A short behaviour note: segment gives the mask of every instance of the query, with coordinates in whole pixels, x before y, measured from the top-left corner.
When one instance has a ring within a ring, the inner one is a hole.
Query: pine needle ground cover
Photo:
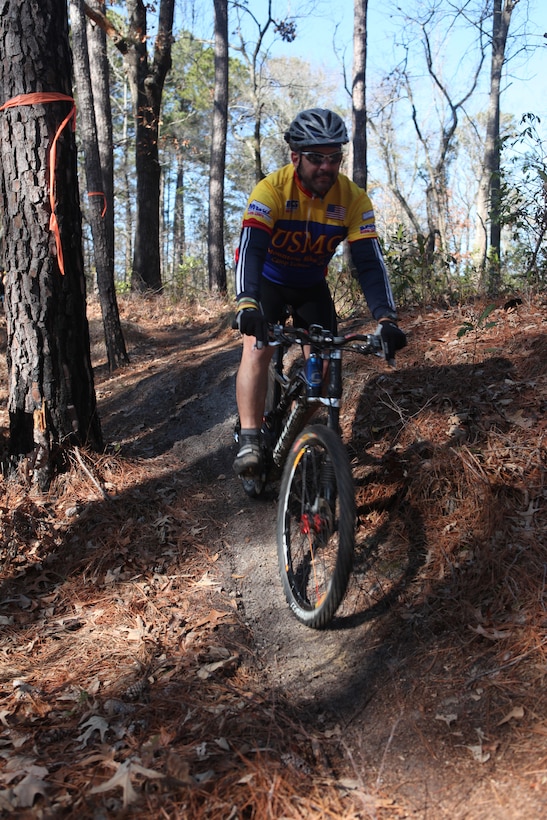
[[[98,306],[90,305],[96,385],[107,450],[103,453],[73,452],[70,465],[44,497],[22,478],[4,477],[0,502],[0,811],[4,816],[226,818],[538,817],[547,800],[547,710],[545,678],[547,672],[545,438],[547,336],[544,305],[530,303],[491,312],[487,328],[478,321],[484,306],[407,311],[402,322],[410,337],[396,372],[374,363],[365,375],[357,362],[347,364],[344,434],[354,466],[359,517],[355,573],[341,616],[348,630],[332,634],[342,647],[351,631],[363,630],[363,657],[382,652],[383,674],[366,692],[353,691],[353,711],[320,710],[289,683],[284,687],[270,680],[227,555],[237,545],[247,501],[241,497],[234,507],[222,502],[227,485],[240,490],[231,474],[232,442],[216,437],[211,405],[226,406],[226,431],[233,415],[233,377],[239,346],[226,305],[208,301],[188,306],[130,298],[119,303],[132,364],[110,375],[104,367]],[[195,424],[196,460],[182,458],[176,430],[182,418]],[[7,432],[4,356],[0,416],[4,443]],[[287,611],[283,629],[295,644],[301,636]],[[341,648],[337,676],[350,678]],[[263,572],[276,574],[275,560]]]

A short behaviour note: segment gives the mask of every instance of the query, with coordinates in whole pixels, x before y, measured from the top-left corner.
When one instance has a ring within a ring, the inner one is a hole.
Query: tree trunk
[[[87,38],[90,68],[90,75],[93,79],[93,106],[96,126],[102,178],[102,191],[104,195],[106,210],[104,216],[108,259],[111,264],[114,278],[115,247],[114,232],[114,169],[112,112],[110,94],[109,61],[108,63],[106,36],[104,31],[97,25],[88,21],[87,28]],[[88,0],[87,6],[98,11],[104,6],[105,0]]]
[[[215,79],[209,193],[208,256],[209,286],[211,290],[216,286],[219,292],[225,293],[227,288],[224,243],[224,184],[228,111],[228,0],[214,0],[215,16]]]
[[[99,297],[101,306],[108,365],[111,372],[128,361],[119,315],[114,282],[114,259],[110,252],[105,218],[108,207],[107,199],[104,190],[101,162],[99,152],[94,107],[94,93],[91,86],[91,74],[87,43],[86,22],[82,0],[70,0],[70,16],[75,78],[77,83],[82,136],[88,191],[90,195],[89,216],[92,231]],[[101,87],[97,86],[96,93],[100,92]]]
[[[128,66],[136,119],[136,167],[137,195],[132,287],[137,290],[149,290],[160,292],[162,287],[160,263],[160,170],[158,147],[160,107],[165,76],[171,65],[171,45],[175,0],[161,0],[153,63],[150,69],[147,51],[146,3],[142,0],[126,0],[129,17],[129,49],[126,57]]]
[[[160,108],[165,78],[171,66],[171,51],[175,0],[160,0],[158,20],[158,30],[155,42],[153,64],[149,66],[147,42],[147,8],[152,5],[140,0],[126,0],[128,19],[128,36],[122,35],[104,14],[86,4],[86,13],[109,36],[124,58],[131,90],[135,120],[136,142],[136,214],[132,282],[133,289],[160,292],[162,288],[161,276],[160,231],[160,171],[158,145]]]
[[[483,285],[488,256],[491,261],[487,289],[493,293],[498,292],[500,281],[501,232],[500,210],[501,206],[500,197],[500,112],[501,78],[505,57],[505,51],[512,12],[519,0],[502,0],[494,0],[493,13],[492,46],[489,104],[487,115],[483,171],[477,201],[477,224],[475,246]]]
[[[366,99],[366,68],[367,46],[367,14],[368,0],[354,0],[353,70],[352,93],[352,139],[353,161],[353,180],[361,187],[366,189],[367,181],[367,122]]]
[[[87,444],[98,449],[102,447],[101,426],[97,415],[86,311],[76,147],[71,127],[72,95],[67,6],[65,0],[5,0],[0,10],[0,84],[5,102],[0,117],[0,138],[3,160],[0,173],[3,202],[4,255],[8,362],[8,406],[10,422],[10,454],[18,461],[27,454],[36,484],[46,488],[55,468],[53,457],[61,443]],[[36,93],[49,94],[53,97],[21,97],[18,105],[15,96]]]
[[[252,145],[253,147],[255,184],[256,184],[266,177],[263,170],[262,159],[262,116],[263,104],[256,101],[254,129]]]
[[[184,262],[185,248],[185,213],[184,190],[184,149],[178,149],[176,156],[177,167],[173,231],[173,249],[174,271],[175,281],[178,280],[179,273]]]
[[[128,108],[125,103],[126,103],[128,91],[128,84],[124,82],[124,104],[123,108],[124,114],[124,120],[122,146],[123,163],[122,161],[123,191],[125,192],[123,200],[123,212],[124,216],[123,221],[125,233],[124,258],[124,283],[127,287],[131,282],[131,276],[133,249],[134,224],[131,197],[131,188],[132,168],[128,133],[129,129],[129,117],[127,113]]]
[[[476,88],[484,58],[482,50],[477,66],[467,79],[467,89],[458,100],[454,100],[440,73],[436,70],[428,25],[434,18],[430,17],[427,23],[421,23],[422,39],[429,76],[440,95],[441,107],[445,107],[439,135],[439,144],[435,155],[431,148],[431,137],[420,127],[409,74],[404,71],[404,82],[412,112],[412,118],[418,139],[424,151],[424,165],[427,173],[426,206],[428,232],[425,246],[428,262],[433,263],[436,252],[446,255],[449,251],[449,166],[457,131],[459,113]]]
[[[351,155],[349,159],[350,168],[348,172],[359,186],[366,190],[367,180],[367,140],[366,79],[367,31],[367,14],[368,0],[354,0],[353,68],[351,94],[352,100],[352,132]],[[344,264],[354,277],[356,272],[352,258],[349,243],[344,242]]]

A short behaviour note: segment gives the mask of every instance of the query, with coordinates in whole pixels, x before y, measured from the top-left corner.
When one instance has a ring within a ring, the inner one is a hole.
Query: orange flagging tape
[[[97,196],[101,196],[103,199],[103,206],[101,214],[101,218],[104,218],[107,208],[107,204],[106,195],[101,191],[92,191],[94,192],[89,192],[87,193],[88,197]]]
[[[49,164],[49,193],[51,213],[49,226],[55,238],[59,270],[64,276],[64,261],[60,233],[55,210],[55,174],[57,143],[59,137],[66,125],[71,121],[73,132],[76,126],[76,108],[74,99],[70,96],[54,92],[37,92],[17,95],[0,106],[0,111],[15,107],[26,105],[34,105],[62,101],[71,102],[71,109],[57,130],[51,146]]]

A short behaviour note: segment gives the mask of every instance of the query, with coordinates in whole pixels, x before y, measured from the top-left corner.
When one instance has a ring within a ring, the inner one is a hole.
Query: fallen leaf
[[[482,743],[477,745],[470,745],[466,746],[472,753],[475,760],[481,764],[487,762],[490,758],[490,753],[483,751]]]
[[[189,770],[189,762],[173,752],[168,753],[166,768],[169,775],[182,783],[190,785],[194,782]]]
[[[505,415],[506,419],[517,426],[523,429],[531,429],[534,425],[534,420],[530,418],[524,417],[522,408],[514,413],[510,413],[506,412]]]
[[[214,770],[210,769],[203,772],[197,773],[194,778],[196,783],[204,783],[209,781],[214,778],[215,774]]]
[[[524,708],[521,706],[517,706],[512,709],[498,722],[498,726],[502,725],[508,722],[513,719],[521,719],[524,715]]]
[[[199,534],[201,532],[207,529],[207,527],[205,526],[195,526],[190,529],[190,535],[195,536]]]
[[[14,732],[10,732],[10,740],[12,744],[15,749],[19,748],[25,745],[26,741],[31,737],[29,734],[21,734]]]
[[[149,779],[163,779],[165,775],[150,769],[146,768],[135,761],[128,760],[118,765],[117,771],[109,780],[102,784],[91,789],[91,793],[102,793],[116,788],[121,787],[123,791],[123,805],[126,807],[138,799],[138,795],[132,785],[131,776],[137,774],[141,775]]]
[[[4,726],[9,728],[9,724],[6,719],[7,717],[12,715],[14,711],[7,709],[3,709],[1,710],[0,711],[0,721]]]
[[[87,687],[87,690],[88,694],[95,694],[99,691],[101,684],[99,678],[95,678]]]
[[[81,728],[86,730],[83,734],[78,737],[84,747],[87,744],[94,732],[99,731],[101,742],[104,742],[105,735],[109,728],[109,726],[106,720],[100,716],[96,715],[89,718],[85,723],[81,724]]]
[[[209,577],[209,573],[206,571],[200,579],[193,586],[200,587],[210,587],[219,585],[218,579],[213,579]]]
[[[513,633],[509,630],[499,630],[494,628],[486,629],[480,624],[476,627],[469,625],[470,630],[490,640],[499,640],[504,639],[510,637]]]
[[[109,780],[102,784],[91,789],[91,793],[97,794],[112,790],[116,788],[121,787],[123,791],[123,804],[124,808],[137,800],[138,796],[131,783],[130,767],[131,761],[126,761],[120,764],[117,771]]]
[[[200,679],[204,680],[208,678],[216,671],[228,665],[233,661],[237,660],[238,655],[233,655],[226,659],[203,665],[198,671],[197,674]]]
[[[135,628],[127,627],[120,627],[120,632],[124,633],[127,640],[130,641],[141,641],[145,636],[145,631],[140,627]]]
[[[439,713],[435,715],[435,720],[444,721],[450,728],[451,723],[457,720],[457,714],[441,714]]]
[[[12,790],[17,799],[17,806],[23,808],[29,808],[33,806],[36,796],[39,795],[45,796],[47,792],[48,786],[45,782],[39,779],[30,773],[16,786]]]
[[[0,810],[4,810],[8,812],[12,812],[15,807],[16,799],[11,789],[8,790],[0,791]]]
[[[40,778],[45,776],[49,773],[47,768],[36,764],[34,758],[26,756],[16,756],[8,759],[7,763],[1,776],[2,781],[9,783],[23,775],[32,776],[36,778]]]
[[[209,625],[214,628],[221,619],[228,617],[226,616],[231,616],[232,613],[228,612],[220,611],[214,609],[210,611],[208,615],[202,618],[194,624],[193,623],[193,628],[196,629],[200,627],[205,625]]]

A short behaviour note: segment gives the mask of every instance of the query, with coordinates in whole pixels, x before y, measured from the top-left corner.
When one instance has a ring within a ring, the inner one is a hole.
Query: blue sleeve
[[[365,238],[350,243],[351,256],[357,272],[357,277],[372,315],[376,319],[386,316],[396,319],[396,308],[392,293],[387,270],[378,240],[374,238]]]
[[[250,297],[259,301],[260,297],[260,282],[270,241],[270,234],[265,230],[253,227],[244,227],[241,233],[235,272],[235,291],[237,300],[242,296]]]

